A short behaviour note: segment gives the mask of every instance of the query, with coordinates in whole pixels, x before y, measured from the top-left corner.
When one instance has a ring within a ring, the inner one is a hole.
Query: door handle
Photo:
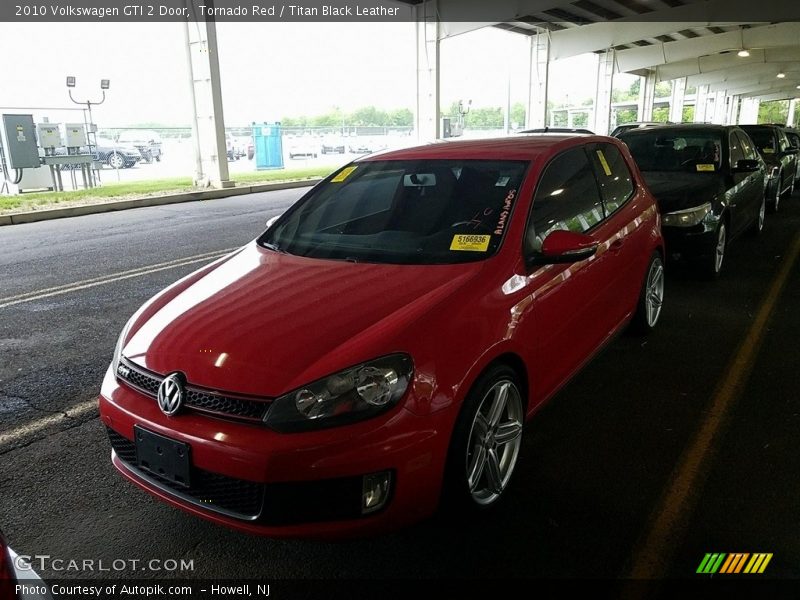
[[[619,253],[622,248],[624,242],[620,239],[618,239],[611,243],[609,247],[609,251],[613,253]]]

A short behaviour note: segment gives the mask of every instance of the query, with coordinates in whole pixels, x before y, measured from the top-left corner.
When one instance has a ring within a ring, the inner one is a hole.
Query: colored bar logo
[[[697,574],[762,574],[773,557],[773,553],[706,553],[696,571]]]

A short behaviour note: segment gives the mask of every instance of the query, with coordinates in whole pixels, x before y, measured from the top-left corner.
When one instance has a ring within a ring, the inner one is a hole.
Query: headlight
[[[115,378],[117,374],[121,357],[122,348],[124,344],[124,340],[127,336],[133,317],[124,326],[118,338],[113,356],[111,365]]]
[[[711,203],[706,203],[700,206],[678,211],[667,213],[663,215],[662,223],[666,226],[689,227],[699,224],[712,209]]]
[[[394,354],[352,367],[291,392],[274,400],[264,419],[267,425],[280,432],[296,432],[342,425],[370,418],[384,412],[393,406],[403,397],[412,378],[413,366],[411,358],[404,354]]]

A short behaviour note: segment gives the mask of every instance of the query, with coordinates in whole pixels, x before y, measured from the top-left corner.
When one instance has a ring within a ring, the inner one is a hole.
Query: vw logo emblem
[[[171,374],[164,378],[158,389],[157,401],[160,408],[163,413],[168,416],[174,416],[180,409],[184,399],[184,380],[182,374],[176,372]]]

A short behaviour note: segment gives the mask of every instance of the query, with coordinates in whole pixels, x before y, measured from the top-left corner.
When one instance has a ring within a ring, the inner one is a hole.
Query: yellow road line
[[[235,247],[223,250],[210,252],[138,268],[94,278],[8,297],[0,299],[0,309],[26,302],[35,301],[51,297],[119,281],[142,276],[195,263],[214,259],[224,255],[236,249]]]
[[[741,393],[752,369],[768,322],[800,252],[800,234],[796,234],[779,272],[772,283],[745,338],[723,376],[714,396],[705,420],[679,461],[672,478],[654,513],[649,526],[633,554],[633,563],[628,576],[635,579],[655,579],[663,577],[667,572],[673,553],[681,540],[699,490],[705,479],[708,466],[715,452],[715,445],[733,402]]]

